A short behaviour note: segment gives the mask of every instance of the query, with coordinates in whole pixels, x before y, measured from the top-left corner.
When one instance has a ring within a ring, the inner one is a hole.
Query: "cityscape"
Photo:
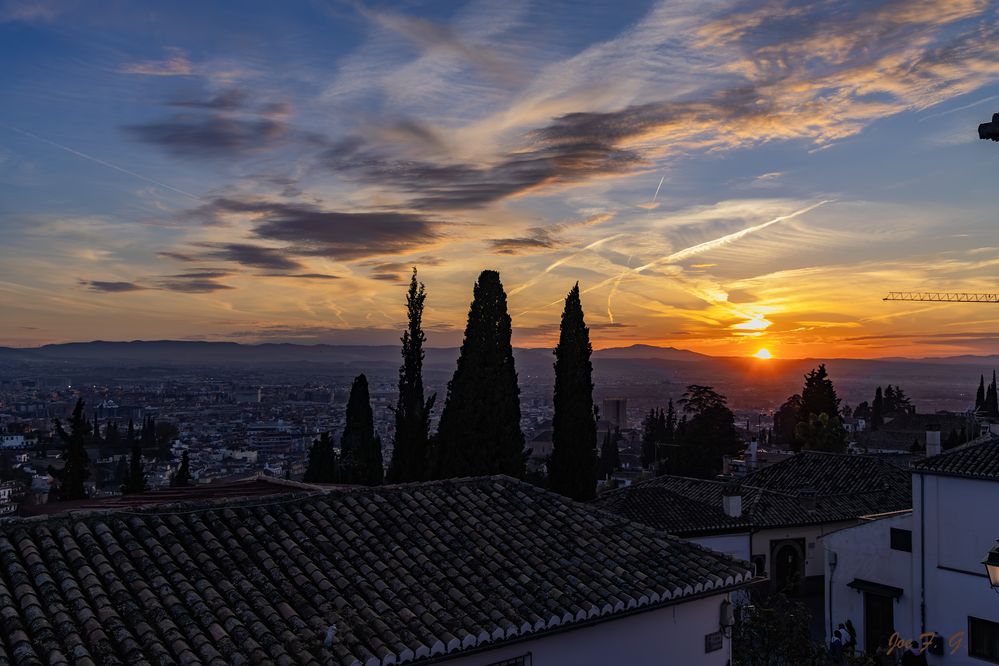
[[[104,6],[63,0],[0,0],[0,350],[0,664],[252,664],[514,666],[902,666],[999,663],[999,358],[995,181],[999,131],[999,3],[983,0],[508,3],[474,0],[116,3]]]

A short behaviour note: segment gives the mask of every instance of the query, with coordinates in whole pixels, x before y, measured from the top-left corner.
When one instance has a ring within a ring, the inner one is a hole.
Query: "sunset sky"
[[[42,2],[0,1],[0,345],[23,346],[75,340],[181,339],[392,344],[398,340],[407,274],[415,264],[427,289],[428,345],[458,344],[475,278],[484,267],[499,270],[507,291],[518,346],[552,344],[565,294],[578,279],[595,347],[649,343],[745,357],[767,347],[774,356],[935,356],[999,351],[999,305],[882,302],[888,290],[999,291],[999,144],[977,140],[977,125],[999,110],[999,2],[920,0],[833,2],[668,0],[664,2],[440,1]]]

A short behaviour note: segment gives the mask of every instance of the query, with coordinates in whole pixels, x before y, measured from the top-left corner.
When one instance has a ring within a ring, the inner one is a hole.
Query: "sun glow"
[[[753,356],[759,359],[772,359],[773,357],[770,351],[765,348],[760,348]]]

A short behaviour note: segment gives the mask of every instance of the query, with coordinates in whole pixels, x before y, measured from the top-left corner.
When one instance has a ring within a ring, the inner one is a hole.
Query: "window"
[[[524,655],[497,662],[493,662],[484,666],[532,666],[532,653],[529,652]]]
[[[909,530],[894,528],[890,528],[890,549],[907,552],[912,552],[912,532]]]
[[[969,656],[981,658],[992,662],[999,663],[999,623],[972,617],[968,617],[969,632],[968,650]]]

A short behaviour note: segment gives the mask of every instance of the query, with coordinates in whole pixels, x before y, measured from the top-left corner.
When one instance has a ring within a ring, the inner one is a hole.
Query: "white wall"
[[[731,642],[724,638],[721,650],[705,654],[705,636],[719,630],[720,606],[727,595],[723,594],[632,615],[622,619],[604,622],[588,627],[554,634],[544,638],[526,641],[469,656],[446,661],[447,666],[480,666],[532,653],[533,666],[595,666],[622,665],[635,666],[673,664],[687,666],[725,666],[731,658]]]
[[[999,536],[999,483],[962,478],[918,474],[913,476],[914,519],[913,524],[913,551],[914,558],[913,589],[917,591],[921,583],[920,533],[925,528],[925,580],[926,630],[938,632],[945,637],[945,642],[957,632],[967,632],[968,615],[999,623],[999,597],[990,587],[981,560]],[[966,634],[958,654],[930,657],[930,663],[954,665],[961,664],[981,665],[986,662],[968,656],[968,642]],[[914,604],[914,632],[918,634],[920,627],[917,598]],[[925,509],[922,521],[918,511],[924,505]]]
[[[741,533],[698,537],[686,539],[689,541],[748,562],[751,561],[751,539],[749,531]]]
[[[770,558],[770,542],[786,539],[805,539],[805,577],[823,576],[825,572],[825,561],[822,546],[820,540],[822,536],[857,523],[859,521],[847,521],[838,523],[813,526],[767,529],[754,533],[752,537],[752,555],[764,555],[766,559],[766,573],[772,577]]]
[[[912,530],[912,513],[907,513],[865,522],[824,536],[822,542],[826,564],[826,582],[825,604],[827,641],[831,639],[831,630],[848,619],[852,620],[858,634],[857,641],[862,650],[865,643],[863,593],[847,586],[856,578],[904,589],[904,593],[894,604],[895,627],[898,631],[908,637],[917,637],[911,631],[913,601],[915,589],[912,585],[912,553],[890,550],[890,528]],[[836,566],[832,567],[832,553],[835,553]]]

